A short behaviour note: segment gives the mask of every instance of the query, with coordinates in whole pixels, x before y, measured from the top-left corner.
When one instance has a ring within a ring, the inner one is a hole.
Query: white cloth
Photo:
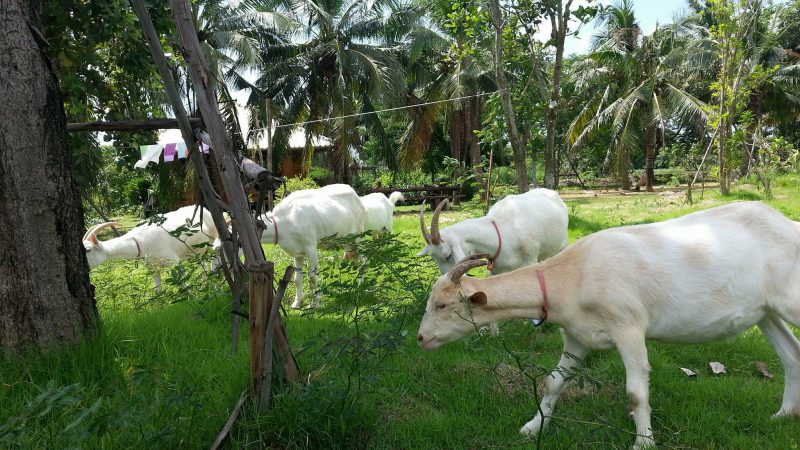
[[[151,145],[146,145],[140,146],[141,155],[141,159],[135,163],[134,168],[139,169],[144,169],[148,163],[153,162],[157,164],[161,155],[162,149],[159,144],[153,144]]]

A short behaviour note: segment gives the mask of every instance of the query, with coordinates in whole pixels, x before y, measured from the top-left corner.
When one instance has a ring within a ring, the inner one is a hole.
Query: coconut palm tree
[[[405,43],[405,37],[421,15],[418,8],[388,0],[286,0],[276,4],[270,12],[281,20],[259,30],[264,37],[260,43],[257,79],[251,84],[242,73],[235,73],[237,87],[251,89],[248,106],[258,108],[268,99],[275,107],[276,117],[284,124],[304,122],[308,135],[328,135],[333,141],[333,159],[339,178],[351,182],[351,149],[360,146],[359,126],[365,126],[376,136],[383,136],[383,125],[374,111],[381,106],[401,105],[401,95],[404,91],[404,71],[397,58]],[[306,169],[310,163],[313,148],[308,148],[305,155]],[[289,129],[279,129],[284,138]],[[276,142],[283,137],[278,133]]]
[[[635,25],[617,31],[607,30],[589,57],[599,67],[607,82],[603,89],[596,92],[570,126],[567,140],[575,148],[580,148],[602,128],[610,129],[612,139],[609,154],[615,156],[617,173],[624,189],[631,189],[628,173],[630,154],[643,147],[645,155],[646,188],[651,191],[654,178],[654,163],[658,150],[664,145],[667,130],[677,124],[704,128],[707,120],[704,103],[692,94],[687,80],[692,69],[685,64],[685,49],[676,27],[662,28],[639,40]],[[630,19],[631,15],[621,13],[613,16]],[[629,7],[628,2],[623,2],[622,7]]]

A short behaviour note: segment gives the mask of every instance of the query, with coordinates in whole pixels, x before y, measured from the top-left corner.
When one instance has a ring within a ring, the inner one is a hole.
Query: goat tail
[[[389,199],[393,206],[397,204],[397,202],[402,201],[406,200],[405,199],[404,195],[400,192],[399,191],[395,191],[390,194]]]

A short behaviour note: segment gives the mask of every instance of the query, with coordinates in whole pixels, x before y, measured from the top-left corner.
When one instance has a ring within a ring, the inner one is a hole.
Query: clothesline
[[[278,124],[273,128],[282,128],[300,126],[304,126],[310,124],[363,116],[368,115],[401,110],[436,104],[458,101],[471,98],[480,97],[502,92],[505,90],[500,89],[495,91],[475,94],[448,99],[434,101],[416,104],[390,108],[374,111],[363,112],[335,117],[332,117],[288,124]],[[262,127],[249,130],[251,132],[266,130],[268,127]],[[237,134],[241,134],[241,132],[236,132]]]

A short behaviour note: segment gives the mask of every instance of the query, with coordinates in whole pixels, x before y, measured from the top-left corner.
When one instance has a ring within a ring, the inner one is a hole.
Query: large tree
[[[41,3],[34,0],[0,0],[0,100],[0,177],[0,267],[0,349],[18,349],[29,343],[40,348],[57,342],[74,341],[96,326],[98,319],[81,238],[84,229],[82,209],[70,168],[65,127],[66,121],[54,66],[46,55],[47,42],[41,31]]]

